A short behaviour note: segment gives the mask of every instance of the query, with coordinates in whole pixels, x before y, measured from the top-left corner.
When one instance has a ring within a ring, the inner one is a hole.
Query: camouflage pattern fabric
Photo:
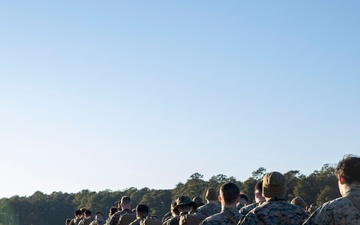
[[[259,205],[261,204],[258,203],[254,203],[250,204],[241,208],[239,211],[241,214],[245,215],[253,209]]]
[[[257,207],[252,210],[246,215],[242,219],[239,223],[239,225],[258,225],[262,224],[271,225],[301,225],[307,218],[307,214],[303,208],[293,205],[284,199],[272,198],[270,200]]]
[[[171,216],[172,217],[169,217],[163,220],[165,221],[161,222],[162,225],[167,225],[169,221],[173,218],[175,217]]]
[[[162,224],[169,225],[179,225],[180,221],[180,217],[181,217],[190,213],[191,212],[181,212],[180,215],[175,216],[168,220],[164,223]]]
[[[123,209],[125,210],[119,211],[117,212],[112,215],[109,221],[109,225],[117,225],[118,222],[120,217],[126,213],[131,212],[132,212],[132,211],[128,209]]]
[[[214,203],[208,203],[196,209],[197,211],[197,212],[201,213],[207,217],[209,217],[210,216],[218,213],[221,212],[221,207],[217,205]]]
[[[237,208],[238,211],[241,211],[239,210],[245,206],[246,205],[242,204],[237,204],[236,208]]]
[[[360,211],[356,207],[352,201],[346,196],[353,197],[354,201],[360,204],[360,185],[353,185],[350,189],[344,196],[331,201],[325,203],[320,207],[305,221],[304,225],[328,225],[332,224],[341,225],[360,225]]]
[[[162,223],[159,219],[149,218],[150,217],[146,218],[142,220],[141,219],[140,225],[161,225]]]
[[[78,225],[81,220],[81,218],[74,218],[70,221],[70,225]]]
[[[87,217],[81,220],[78,224],[79,225],[89,225],[94,219],[90,216],[88,217]]]
[[[170,218],[162,224],[166,225],[179,225],[180,216],[177,215],[177,216]]]
[[[206,217],[206,216],[200,213],[190,213],[192,214],[181,215],[179,221],[179,225],[199,225]]]
[[[243,215],[239,213],[239,211],[235,208],[224,208],[221,212],[206,218],[203,222],[200,223],[200,225],[236,225]]]
[[[137,219],[130,223],[129,225],[140,225],[141,220],[142,219],[138,218]]]
[[[166,221],[167,220],[172,217],[172,213],[171,212],[167,212],[162,218],[162,223]]]
[[[121,216],[120,217],[118,221],[118,225],[128,225],[134,221],[136,220],[136,215],[135,213],[130,211],[131,212],[126,213]]]

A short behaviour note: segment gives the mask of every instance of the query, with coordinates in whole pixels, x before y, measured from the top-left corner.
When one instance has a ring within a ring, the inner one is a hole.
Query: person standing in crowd
[[[140,225],[140,221],[141,221],[145,220],[148,216],[149,212],[149,208],[145,205],[143,204],[139,204],[136,208],[136,220],[135,220],[128,225]]]
[[[240,209],[248,204],[249,200],[248,196],[244,193],[240,193],[239,197],[239,201],[237,205],[237,209],[240,210]]]
[[[82,218],[82,213],[80,209],[79,209],[75,211],[74,214],[74,218],[70,221],[70,225],[78,225],[80,221]]]
[[[176,199],[176,206],[175,206],[173,211],[175,212],[176,216],[169,219],[164,223],[167,225],[179,225],[180,217],[181,216],[189,213],[196,207],[196,203],[192,202],[189,196],[182,196]]]
[[[262,186],[263,182],[261,178],[256,184],[254,188],[254,191],[255,203],[250,204],[243,207],[239,210],[240,213],[244,215],[245,215],[254,208],[260,205],[266,201],[264,197],[262,195]]]
[[[101,225],[105,224],[104,218],[103,214],[99,211],[98,210],[95,214],[95,219],[89,224],[92,225]]]
[[[200,225],[219,225],[217,224],[226,225],[236,225],[241,218],[242,216],[237,209],[236,206],[239,200],[240,189],[239,188],[235,183],[227,182],[220,187],[220,194],[218,198],[221,203],[222,209],[221,207],[221,212],[206,218],[203,222],[200,223]]]
[[[307,218],[307,214],[303,208],[293,205],[284,199],[285,197],[287,189],[286,183],[286,179],[281,173],[277,172],[271,172],[264,175],[263,182],[262,193],[266,200],[266,202],[250,211],[239,223],[239,225],[255,225],[259,224],[274,225],[301,225]]]
[[[127,196],[123,196],[118,206],[118,209],[122,209],[113,214],[111,218],[110,217],[109,225],[117,225],[121,216],[127,213],[132,213],[131,206],[131,198]]]
[[[360,158],[356,156],[350,155],[345,155],[343,159],[339,162],[334,172],[338,180],[338,185],[340,193],[342,197],[336,199],[325,203],[321,206],[305,221],[304,225],[356,225],[360,224]]]
[[[162,224],[166,223],[166,221],[177,215],[175,211],[174,212],[175,205],[176,207],[176,203],[175,201],[171,203],[170,208],[170,212],[167,212],[162,218]]]
[[[209,188],[206,193],[205,197],[207,201],[207,204],[204,205],[197,208],[197,212],[201,213],[207,217],[208,217],[215,214],[220,212],[221,211],[221,207],[218,205],[217,204],[218,196],[217,191],[213,188]]]
[[[84,214],[84,218],[79,222],[79,225],[89,225],[94,219],[92,218],[92,214],[91,210],[86,210]]]

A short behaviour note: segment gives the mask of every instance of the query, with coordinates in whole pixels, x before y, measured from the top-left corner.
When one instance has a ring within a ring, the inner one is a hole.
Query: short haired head
[[[192,201],[195,202],[197,207],[204,205],[202,198],[198,196],[194,197]]]
[[[256,184],[254,188],[254,191],[255,193],[260,191],[261,193],[262,191],[263,182],[262,177]]]
[[[83,215],[85,213],[87,209],[85,208],[81,208],[78,210],[80,210]]]
[[[92,212],[90,210],[86,210],[85,213],[86,218],[87,217],[92,215]]]
[[[82,215],[82,211],[79,209],[75,211],[75,216],[81,216]]]
[[[131,198],[127,196],[123,196],[121,199],[121,204],[130,204],[131,202]]]
[[[249,202],[249,200],[248,196],[244,193],[240,193],[239,197],[242,199],[243,199],[247,202]]]
[[[218,195],[217,191],[213,188],[209,188],[206,193],[206,196],[205,196],[207,200],[212,201],[216,201],[218,199]]]
[[[118,208],[116,207],[111,207],[109,212],[111,216],[112,215],[115,214],[118,210]]]
[[[137,212],[139,216],[144,217],[148,216],[149,212],[149,210],[148,206],[147,206],[143,204],[139,204],[138,206],[137,204],[136,211]]]
[[[103,224],[104,220],[103,214],[99,211],[98,210],[95,214],[95,216],[96,224],[99,225]]]
[[[291,204],[296,205],[304,209],[305,210],[306,210],[306,206],[305,202],[302,198],[298,197],[296,197],[291,200]]]
[[[286,181],[286,177],[285,179],[284,175],[279,172],[273,171],[275,172],[266,173],[263,178],[263,182],[262,193],[263,196],[268,198],[275,197],[284,198],[287,190]]]
[[[352,155],[345,155],[343,159],[339,162],[334,172],[336,176],[341,176],[343,177],[346,184],[359,183],[360,183],[360,158],[356,156]]]
[[[240,191],[239,187],[234,183],[228,182],[224,184],[220,187],[220,195],[223,200],[226,204],[232,204],[236,203],[239,197]]]

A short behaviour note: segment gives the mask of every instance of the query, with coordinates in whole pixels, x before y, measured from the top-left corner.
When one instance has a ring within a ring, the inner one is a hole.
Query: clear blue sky
[[[0,141],[2,182],[0,197],[31,195],[38,190],[48,194],[54,191],[75,192],[85,189],[96,191],[108,189],[119,190],[130,187],[164,189],[174,188],[178,182],[184,182],[195,172],[202,174],[206,180],[216,174],[224,174],[245,181],[258,167],[265,167],[269,171],[299,170],[306,175],[321,168],[325,163],[336,163],[347,153],[360,154],[360,79],[359,70],[360,60],[359,1],[171,1],[155,1],[42,1],[2,2],[0,9]]]

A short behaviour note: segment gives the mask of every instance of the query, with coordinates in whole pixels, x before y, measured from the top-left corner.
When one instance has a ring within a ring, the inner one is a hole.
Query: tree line
[[[185,183],[179,182],[174,189],[160,190],[145,188],[139,189],[132,187],[119,191],[106,190],[97,192],[87,190],[83,190],[77,193],[72,193],[54,192],[50,194],[45,194],[39,191],[28,197],[21,197],[16,195],[12,197],[0,199],[0,225],[33,225],[64,224],[65,218],[73,218],[74,211],[82,207],[89,209],[94,213],[100,210],[104,215],[108,215],[110,207],[116,206],[119,199],[123,196],[128,196],[132,198],[134,208],[138,204],[145,204],[149,206],[150,214],[158,216],[160,219],[164,214],[170,210],[170,205],[178,196],[187,195],[192,198],[198,196],[205,200],[205,193],[208,188],[212,187],[218,190],[223,183],[228,182],[235,182],[240,188],[241,192],[248,195],[250,202],[254,201],[254,196],[253,192],[256,182],[267,172],[264,167],[260,167],[259,169],[253,172],[251,177],[244,181],[238,181],[232,176],[229,177],[223,174],[215,175],[206,181],[201,174],[197,173],[192,174]],[[299,197],[303,198],[307,205],[314,204],[319,206],[325,202],[340,197],[340,195],[337,184],[337,180],[334,175],[335,165],[325,164],[320,170],[316,170],[308,176],[303,175],[297,170],[291,170],[283,174],[287,180],[288,191],[286,196],[289,201],[295,197]]]

